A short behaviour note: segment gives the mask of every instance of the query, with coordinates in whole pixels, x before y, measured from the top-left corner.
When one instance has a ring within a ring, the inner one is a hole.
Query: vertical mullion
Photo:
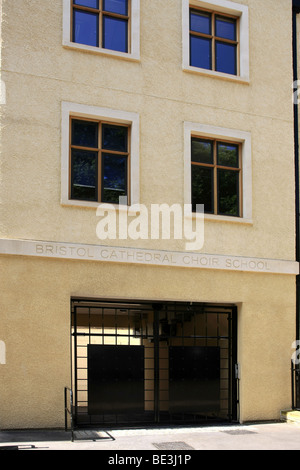
[[[212,70],[215,71],[216,69],[216,62],[215,45],[215,14],[213,11],[211,19],[212,23],[211,27],[212,39]]]
[[[213,188],[214,206],[214,214],[218,214],[218,183],[217,164],[217,143],[215,140],[213,143],[213,156],[214,168],[213,173],[214,171],[213,180]]]
[[[132,185],[131,178],[131,127],[127,127],[127,189],[127,205],[129,206],[131,203],[131,183]]]
[[[240,19],[239,16],[236,20],[236,39],[237,43],[236,48],[236,71],[237,75],[240,75]]]
[[[103,0],[99,0],[99,10],[100,8],[99,15],[99,47],[102,48],[103,46]]]
[[[100,121],[98,124],[98,202],[102,202],[102,124]]]
[[[131,18],[132,14],[131,11],[131,1],[133,0],[128,0],[127,9],[128,7],[127,14],[128,19],[127,22],[127,52],[130,53],[131,51],[131,27],[132,23]]]
[[[71,147],[72,139],[72,118],[70,115],[69,120],[69,182],[68,195],[69,199],[72,199],[72,157],[72,151]]]
[[[243,186],[242,177],[243,173],[242,162],[242,145],[244,144],[240,144],[238,145],[239,159],[239,217],[243,217]]]
[[[70,27],[70,37],[71,35],[70,41],[73,42],[74,40],[74,30],[73,32],[74,24],[74,7],[73,0],[69,3],[71,3],[70,8],[71,8],[70,17],[71,22]]]

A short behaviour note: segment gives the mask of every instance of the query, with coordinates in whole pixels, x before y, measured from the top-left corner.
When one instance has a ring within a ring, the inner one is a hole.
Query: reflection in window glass
[[[237,49],[238,45],[237,36],[237,19],[235,18],[222,16],[214,12],[208,12],[194,9],[190,9],[190,23],[189,27],[190,41],[190,66],[206,69],[233,75],[237,75]]]
[[[204,204],[204,212],[213,214],[240,217],[240,189],[241,175],[240,148],[238,144],[213,140],[207,140],[194,137],[191,137],[191,188],[192,210],[196,212],[196,204]]]
[[[99,15],[92,13],[79,10],[74,10],[73,21],[73,38],[74,42],[91,46],[99,47],[99,36],[98,32],[99,28]]]
[[[73,0],[73,3],[76,5],[78,5],[91,8],[99,9],[99,0]]]
[[[236,68],[237,70],[236,61],[236,45],[229,44],[220,42],[216,42],[216,71],[236,75]]]
[[[128,0],[103,0],[103,10],[106,11],[123,15],[127,15],[128,13]]]
[[[71,192],[71,198],[75,199],[91,201],[97,201],[97,189],[96,185],[97,171],[97,152],[93,152],[89,151],[73,149],[72,151],[71,176],[72,181]]]
[[[239,216],[239,202],[238,198],[239,188],[239,177],[238,172],[229,170],[218,169],[218,213],[222,215]]]
[[[98,123],[80,120],[72,120],[72,145],[86,147],[98,148]]]
[[[193,66],[202,68],[207,69],[211,69],[212,65],[211,64],[212,55],[211,57],[211,41],[212,40],[196,36],[191,36],[190,41],[190,65]]]
[[[217,151],[218,165],[238,168],[239,164],[238,157],[238,147],[237,145],[222,143],[218,143],[217,147]]]
[[[71,161],[71,168],[70,195],[71,199],[105,202],[119,204],[119,196],[127,196],[128,162],[129,155],[128,150],[128,126],[124,126],[96,121],[90,121],[73,117],[71,121],[71,138],[70,147]]]
[[[217,15],[215,24],[216,26],[216,36],[222,38],[231,40],[236,41],[236,20],[230,18],[222,17],[218,17]]]
[[[200,166],[192,165],[192,209],[195,213],[197,204],[204,204],[204,209],[205,213],[213,213],[213,170],[210,168],[204,168]]]
[[[72,3],[73,19],[72,41],[76,43],[96,47],[127,53],[128,49],[129,8],[128,0],[76,0]]]
[[[127,157],[116,156],[111,154],[103,155],[103,181],[102,198],[103,202],[119,204],[119,196],[127,196]]]
[[[192,152],[192,161],[194,162],[205,163],[213,163],[213,147],[212,142],[208,141],[206,141],[196,138],[192,138],[191,144]]]
[[[127,137],[128,131],[127,127],[111,125],[109,124],[103,124],[102,129],[102,148],[108,150],[114,150],[123,152],[127,152]]]
[[[198,11],[192,10],[190,16],[190,29],[193,31],[206,34],[211,34],[211,15],[209,14],[197,12]]]
[[[127,42],[128,34],[128,22],[122,19],[104,16],[103,21],[103,48],[109,49],[121,52],[127,52],[128,48]]]

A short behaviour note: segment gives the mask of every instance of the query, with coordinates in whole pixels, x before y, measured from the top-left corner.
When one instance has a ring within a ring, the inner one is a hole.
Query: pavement
[[[149,455],[175,451],[180,454],[184,455],[201,450],[300,450],[300,425],[292,424],[285,422],[276,422],[272,423],[255,423],[244,425],[232,425],[201,427],[174,427],[160,428],[75,431],[73,442],[71,432],[59,430],[4,431],[0,431],[0,450],[37,450],[41,451],[46,450],[102,450],[105,458],[122,459],[122,451],[133,456],[141,451],[148,451]],[[124,464],[125,461],[113,462]]]

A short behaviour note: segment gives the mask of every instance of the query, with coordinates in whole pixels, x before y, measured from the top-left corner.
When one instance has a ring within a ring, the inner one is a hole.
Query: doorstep
[[[295,424],[300,425],[300,410],[282,410],[280,414],[280,417],[282,421],[286,421],[286,422]]]

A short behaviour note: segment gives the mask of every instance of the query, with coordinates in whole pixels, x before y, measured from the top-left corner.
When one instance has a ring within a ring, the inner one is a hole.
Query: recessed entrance
[[[186,424],[221,421],[235,421],[237,404],[236,383],[234,372],[236,361],[236,347],[237,315],[236,308],[232,306],[217,306],[197,303],[163,302],[94,301],[73,299],[72,306],[73,385],[74,394],[75,426],[114,426],[163,423]]]

